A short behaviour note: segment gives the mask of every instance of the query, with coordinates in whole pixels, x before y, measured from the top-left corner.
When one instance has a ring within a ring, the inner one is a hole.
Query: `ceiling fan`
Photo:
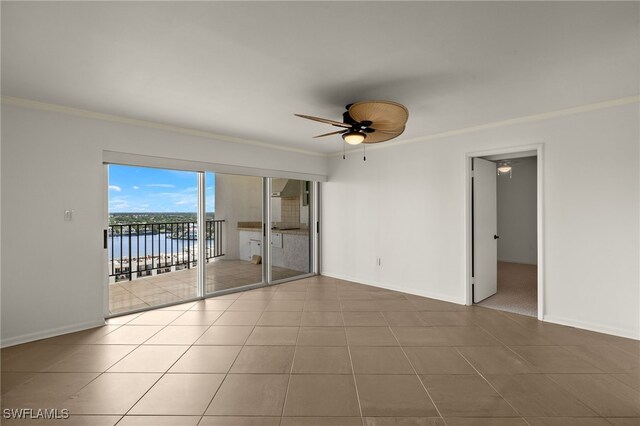
[[[344,141],[352,145],[363,143],[377,143],[390,140],[402,134],[408,118],[408,111],[406,107],[398,103],[389,101],[363,101],[346,105],[342,122],[306,115],[294,114],[299,117],[325,123],[342,129],[340,130],[319,135],[313,138],[341,134]]]

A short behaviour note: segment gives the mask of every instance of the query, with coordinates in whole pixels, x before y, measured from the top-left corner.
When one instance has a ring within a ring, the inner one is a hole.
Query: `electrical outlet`
[[[64,213],[64,221],[72,221],[73,217],[73,210],[65,210]]]

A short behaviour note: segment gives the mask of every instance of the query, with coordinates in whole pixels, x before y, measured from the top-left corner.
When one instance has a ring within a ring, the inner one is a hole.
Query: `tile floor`
[[[2,424],[120,425],[264,425],[532,425],[640,425],[640,342],[541,322],[529,317],[477,307],[467,307],[324,277],[315,277],[279,285],[112,319],[103,327],[2,349],[2,408],[67,408],[71,419],[56,422],[7,420]]]
[[[185,269],[177,271],[126,281],[121,281],[109,285],[109,310],[110,314],[116,314],[193,299],[197,297],[197,269]],[[262,282],[262,265],[255,265],[248,261],[216,259],[208,263],[206,267],[206,289],[208,293]],[[273,267],[272,274],[274,280],[289,278],[306,273],[280,267]]]

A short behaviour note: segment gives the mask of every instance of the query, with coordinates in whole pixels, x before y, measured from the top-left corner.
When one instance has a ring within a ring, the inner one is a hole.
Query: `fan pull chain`
[[[346,158],[346,143],[343,139],[343,160],[347,159]]]
[[[366,144],[363,143],[363,150],[364,154],[363,157],[363,161],[366,161]]]

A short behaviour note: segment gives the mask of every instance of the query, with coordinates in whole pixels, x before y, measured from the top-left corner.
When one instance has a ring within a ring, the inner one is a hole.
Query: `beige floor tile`
[[[347,342],[344,329],[343,327],[302,327],[301,326],[297,344],[299,346],[346,346]]]
[[[489,346],[471,347],[461,347],[457,349],[466,359],[470,363],[482,374],[528,374],[540,372],[527,361],[506,347],[502,346]]]
[[[302,313],[300,312],[263,312],[257,324],[259,326],[294,326],[296,327],[300,325]]]
[[[1,372],[37,372],[42,371],[72,354],[84,346],[78,345],[61,345],[33,344],[27,349],[20,351],[20,348],[14,349],[15,354],[5,349],[2,351],[1,368]]]
[[[159,347],[151,345],[147,346],[142,345],[138,347],[110,368],[108,372],[146,372],[151,373],[155,372],[162,373],[167,371],[182,355],[189,347],[187,346],[165,346]]]
[[[283,416],[293,417],[298,416],[356,416],[360,415],[354,382],[352,375],[292,375],[289,384],[289,389]]]
[[[228,374],[205,414],[207,415],[252,416],[281,416],[290,375],[252,374]]]
[[[405,353],[418,374],[445,374],[449,375],[456,374],[477,374],[472,366],[457,352],[455,348],[447,347],[403,347]]]
[[[427,325],[423,319],[419,312],[412,312],[408,311],[402,312],[381,312],[390,326],[425,326]]]
[[[225,376],[221,374],[166,374],[155,384],[131,410],[129,414],[138,415],[202,415],[218,389]]]
[[[269,303],[269,301],[259,300],[246,300],[238,299],[229,306],[228,311],[253,311],[260,312],[264,311],[266,307]]]
[[[377,347],[355,346],[350,348],[351,358],[355,374],[415,374],[411,365],[400,347]]]
[[[346,346],[321,347],[319,346],[298,346],[296,350],[292,372],[295,374],[352,374],[351,363],[348,350]]]
[[[502,344],[493,337],[487,333],[480,327],[452,326],[454,327],[444,326],[437,327],[446,337],[451,345],[456,346],[497,346]]]
[[[373,311],[378,312],[379,308],[375,301],[369,300],[347,300],[341,299],[340,304],[342,311],[347,312],[352,312]]]
[[[573,417],[527,417],[526,420],[530,426],[598,426],[609,426],[612,425],[603,418]]]
[[[224,311],[235,302],[235,299],[222,299],[217,297],[215,298],[210,298],[196,302],[196,304],[189,310],[203,310]]]
[[[397,416],[420,417],[437,417],[438,413],[428,395],[415,375],[356,375],[356,382],[363,416],[372,417],[382,416],[384,417]]]
[[[0,375],[1,384],[0,385],[0,391],[1,395],[5,394],[19,385],[25,382],[38,373],[32,372],[1,372]]]
[[[8,426],[89,426],[112,426],[123,423],[118,423],[122,416],[92,415],[71,415],[65,419],[41,419],[43,418],[25,419],[3,420],[1,424]]]
[[[344,324],[341,312],[315,312],[307,311],[302,313],[301,325],[306,327],[307,326],[344,326]]]
[[[385,312],[385,311],[398,312],[417,311],[420,309],[408,300],[378,300],[375,302],[378,306],[380,311]]]
[[[640,371],[640,356],[634,355],[612,345],[599,345],[595,346],[565,346],[564,349],[566,349],[575,355],[586,361],[590,364],[607,373],[624,373],[632,371]]]
[[[637,391],[625,385],[609,375],[599,374],[553,374],[548,376],[583,403],[600,415],[604,417],[640,417],[640,392]]]
[[[613,377],[630,387],[640,392],[640,371],[635,371],[631,373],[624,373],[612,374]]]
[[[106,319],[107,326],[108,325],[122,325],[127,323],[139,316],[142,313],[132,313],[134,314],[122,315],[111,318]]]
[[[165,327],[143,344],[148,345],[191,345],[199,339],[209,327],[207,326],[174,326],[170,325]]]
[[[127,355],[137,347],[134,345],[83,345],[83,346],[61,360],[44,370],[51,372],[104,372]]]
[[[71,413],[80,414],[125,414],[153,385],[162,375],[154,373],[104,373],[78,392],[62,403]]]
[[[223,311],[212,311],[203,310],[199,311],[189,311],[185,312],[179,317],[172,322],[171,325],[211,325],[222,315]]]
[[[518,415],[502,397],[481,377],[477,375],[422,375],[421,378],[423,383],[437,408],[444,417],[517,417]]]
[[[607,418],[606,420],[613,425],[626,426],[637,426],[640,422],[640,417],[635,417],[631,418]]]
[[[217,326],[213,325],[196,341],[195,345],[243,345],[253,330],[253,326]]]
[[[268,327],[256,326],[247,340],[245,345],[295,345],[298,334],[298,327],[284,327],[274,326]]]
[[[294,301],[302,301],[306,300],[306,296],[307,296],[305,292],[276,292],[271,299],[273,301],[281,301],[285,300]]]
[[[421,312],[421,315],[424,321],[427,326],[471,326],[475,324],[467,311],[462,311],[458,312]]]
[[[131,320],[126,324],[133,325],[166,325],[170,323],[179,317],[183,312],[181,311],[157,310],[153,310],[144,313]]]
[[[197,426],[201,416],[135,416],[127,415],[118,424],[118,426]]]
[[[15,387],[3,395],[1,403],[3,408],[47,408],[62,407],[62,402],[96,378],[99,373],[38,373]]]
[[[340,312],[341,308],[340,303],[336,300],[337,301],[329,300],[306,300],[303,310],[306,311],[318,312],[325,311],[329,311]]]
[[[259,417],[251,416],[253,417],[241,416],[204,416],[198,426],[279,426],[281,418],[279,417]]]
[[[441,329],[434,327],[393,327],[393,332],[402,346],[451,346],[451,342],[443,332]]]
[[[281,312],[302,311],[305,303],[304,301],[288,300],[275,300],[277,301],[272,301],[265,307],[265,311],[276,311]]]
[[[596,413],[588,408],[544,375],[534,374],[524,375],[486,375],[485,377],[488,381],[507,402],[523,416],[540,417],[596,417]]]
[[[295,346],[245,346],[240,352],[232,366],[230,373],[262,373],[285,374],[290,373],[295,351]]]
[[[381,312],[343,312],[343,315],[345,326],[387,326],[387,323],[383,316]]]
[[[226,311],[215,321],[215,325],[256,325],[263,312],[256,312],[250,311],[246,312],[240,311]]]
[[[138,345],[143,343],[161,330],[163,326],[154,325],[152,326],[145,326],[123,325],[116,330],[106,335],[94,343],[99,344],[113,344],[134,345]]]
[[[512,325],[488,326],[483,326],[483,328],[502,343],[506,345],[528,345],[537,346],[554,344],[545,333],[543,333],[536,329],[527,328],[517,324]]]
[[[517,418],[459,418],[446,417],[447,426],[528,426],[528,423],[524,419],[519,417]]]
[[[84,344],[92,344],[109,333],[117,329],[121,325],[104,325],[106,326],[97,327],[73,333],[66,334],[39,341],[45,344],[77,344],[75,345]]]
[[[188,349],[176,363],[170,368],[169,373],[227,373],[241,349],[241,346],[193,346]]]
[[[464,305],[460,305],[448,302],[416,296],[414,296],[409,299],[413,305],[419,308],[420,311],[439,312],[458,311],[462,311],[467,309]]]
[[[161,309],[161,310],[166,311],[186,311],[194,307],[197,302],[193,301],[194,302],[188,302],[170,306]]]
[[[362,421],[360,417],[283,417],[280,426],[362,426]]]
[[[400,346],[394,335],[388,327],[346,327],[346,333],[349,346]]]
[[[537,369],[545,373],[601,373],[602,371],[591,364],[562,347],[556,346],[510,346],[510,348],[527,361]]]
[[[363,426],[400,426],[398,425],[407,426],[445,426],[445,423],[443,419],[439,417],[363,417]]]

